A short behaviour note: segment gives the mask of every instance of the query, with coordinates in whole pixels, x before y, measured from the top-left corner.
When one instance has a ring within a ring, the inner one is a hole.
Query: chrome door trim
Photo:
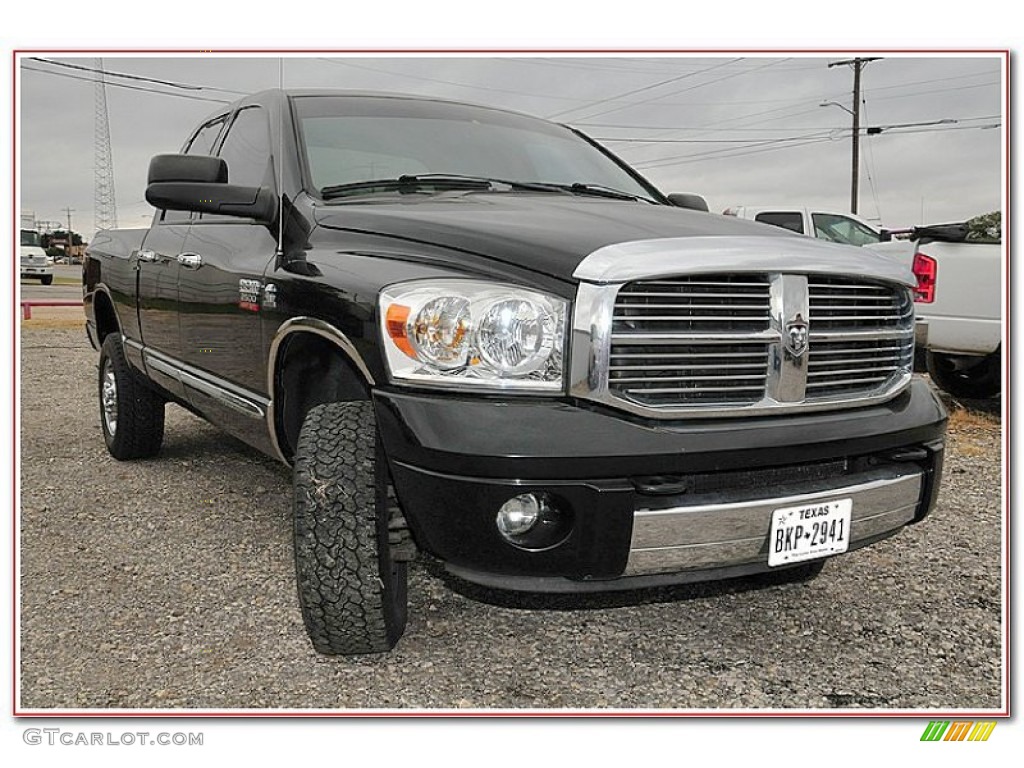
[[[184,386],[198,391],[212,398],[225,406],[254,419],[265,419],[267,414],[268,399],[237,386],[217,376],[193,367],[162,353],[144,349],[144,357],[147,365],[176,380]]]

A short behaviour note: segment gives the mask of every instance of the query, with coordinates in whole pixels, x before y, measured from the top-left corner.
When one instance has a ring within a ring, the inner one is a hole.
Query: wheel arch
[[[93,313],[98,341],[101,346],[106,336],[112,333],[120,333],[122,326],[113,301],[108,291],[103,288],[97,287],[92,294]]]
[[[268,369],[268,392],[270,396],[267,419],[273,445],[282,460],[291,465],[300,429],[306,414],[315,406],[329,402],[347,402],[369,399],[375,380],[367,365],[348,337],[333,325],[317,318],[301,316],[289,319],[277,331],[270,346]]]

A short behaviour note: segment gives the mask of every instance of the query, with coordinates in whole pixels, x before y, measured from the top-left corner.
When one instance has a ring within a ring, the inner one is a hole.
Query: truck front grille
[[[847,278],[814,276],[808,279],[808,288],[810,312],[814,330],[837,329],[866,329],[901,328],[912,313],[912,305],[901,301],[901,292],[883,284],[855,281]]]
[[[655,333],[662,332],[754,331],[767,330],[770,319],[769,282],[761,276],[746,277],[722,275],[709,275],[696,278],[682,278],[674,280],[657,280],[629,283],[620,290],[616,299],[613,334]]]
[[[639,280],[623,284],[614,295],[607,352],[607,392],[611,399],[628,405],[631,410],[667,417],[682,411],[744,412],[870,401],[896,392],[909,381],[913,352],[913,307],[908,290],[896,284],[846,277],[767,274],[710,274],[665,279]]]
[[[864,340],[820,341],[811,344],[808,365],[806,397],[809,401],[840,396],[853,396],[882,387],[913,361],[913,338],[885,338]]]

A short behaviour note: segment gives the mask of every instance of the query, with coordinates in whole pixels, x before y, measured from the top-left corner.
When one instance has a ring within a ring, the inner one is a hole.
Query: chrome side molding
[[[261,420],[266,418],[268,400],[260,395],[245,390],[209,373],[188,365],[174,358],[149,349],[144,349],[143,354],[146,365],[176,380],[186,387],[201,392],[229,408],[253,419]]]

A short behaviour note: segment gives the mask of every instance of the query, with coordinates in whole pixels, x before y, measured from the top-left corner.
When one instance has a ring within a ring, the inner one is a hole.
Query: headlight
[[[489,388],[561,391],[563,384],[563,354],[568,304],[566,300],[515,286],[472,280],[415,280],[389,287],[380,294],[380,316],[387,361],[393,379],[427,384]]]

